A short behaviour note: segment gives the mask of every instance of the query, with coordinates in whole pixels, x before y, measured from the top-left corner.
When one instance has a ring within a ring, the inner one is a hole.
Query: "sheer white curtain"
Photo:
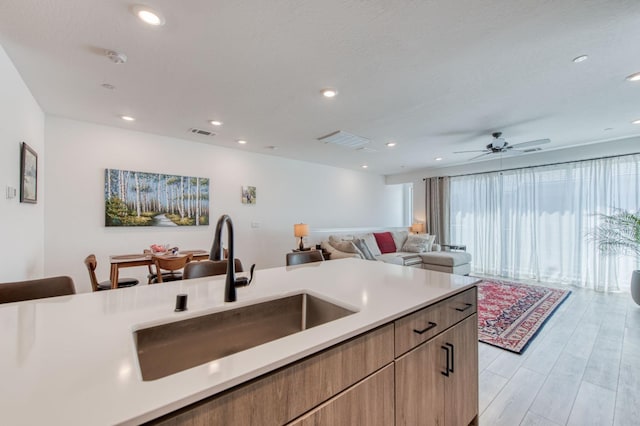
[[[451,243],[465,244],[473,257],[472,273],[529,279],[587,287],[602,291],[628,290],[632,270],[640,268],[640,258],[602,255],[587,236],[598,226],[598,213],[611,214],[617,209],[640,210],[640,154],[564,164],[456,177],[450,178],[450,191]]]

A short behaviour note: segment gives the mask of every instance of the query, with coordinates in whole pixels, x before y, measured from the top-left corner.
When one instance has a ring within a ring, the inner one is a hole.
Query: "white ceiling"
[[[391,174],[467,161],[475,154],[451,154],[455,151],[481,149],[491,141],[490,133],[500,129],[510,144],[550,137],[546,150],[640,134],[640,127],[630,122],[640,118],[640,83],[625,82],[625,76],[640,71],[640,0],[315,0],[150,0],[145,3],[163,13],[167,24],[156,29],[139,21],[130,11],[133,2],[118,0],[1,0],[0,5],[0,41],[45,113],[250,151],[354,169],[366,163],[370,173]],[[358,152],[318,142],[316,138],[340,129],[371,139],[375,153]],[[225,122],[213,138],[188,134],[189,127],[213,130],[211,118]],[[104,56],[104,50],[116,50],[129,56],[126,64],[116,65]],[[332,100],[318,94],[325,87],[336,87],[340,94]],[[575,65],[570,59],[588,53],[588,60]],[[133,124],[119,118],[123,113],[138,118]],[[391,150],[383,145],[392,139],[399,144]],[[235,140],[244,138],[250,143],[240,147]],[[114,84],[115,90],[103,89],[102,83]]]

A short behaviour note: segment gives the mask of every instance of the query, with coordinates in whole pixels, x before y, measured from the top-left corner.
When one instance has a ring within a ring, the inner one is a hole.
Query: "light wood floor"
[[[508,425],[524,425],[531,426],[584,425],[605,426],[640,425],[640,307],[633,302],[629,293],[605,294],[571,287],[572,293],[547,322],[522,355],[518,355],[481,343],[479,350],[480,394],[480,426]]]

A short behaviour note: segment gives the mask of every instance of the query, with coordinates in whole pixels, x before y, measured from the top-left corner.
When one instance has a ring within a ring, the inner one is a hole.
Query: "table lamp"
[[[424,224],[422,223],[413,223],[410,230],[416,234],[418,234],[424,230]]]
[[[294,224],[294,236],[300,238],[299,250],[304,250],[303,241],[303,237],[310,235],[309,234],[309,228],[307,224],[299,223],[301,224]]]

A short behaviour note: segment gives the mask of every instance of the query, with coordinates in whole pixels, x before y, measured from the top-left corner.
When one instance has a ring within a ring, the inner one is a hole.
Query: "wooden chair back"
[[[65,276],[54,277],[7,283],[0,283],[0,303],[6,303],[45,298],[68,295],[72,295],[76,293],[74,283],[71,277]]]
[[[85,258],[84,262],[88,270],[91,284],[93,292],[98,291],[98,282],[95,271],[97,267],[97,262],[96,258],[94,254],[90,254]]]
[[[216,261],[210,260],[201,260],[203,261],[191,262],[185,266],[183,274],[183,279],[197,278],[202,277],[220,275],[226,274],[227,270],[227,261],[225,260]],[[234,262],[236,272],[244,272],[241,261],[236,258]]]
[[[187,255],[165,256],[158,256],[154,255],[152,258],[157,272],[159,272],[163,270],[172,272],[183,269],[192,259],[192,254],[185,254]],[[163,278],[162,273],[158,273],[155,280],[159,283],[163,282]]]
[[[311,250],[307,251],[287,253],[286,258],[286,265],[290,266],[308,263],[324,261],[324,258],[321,251],[317,250]]]

